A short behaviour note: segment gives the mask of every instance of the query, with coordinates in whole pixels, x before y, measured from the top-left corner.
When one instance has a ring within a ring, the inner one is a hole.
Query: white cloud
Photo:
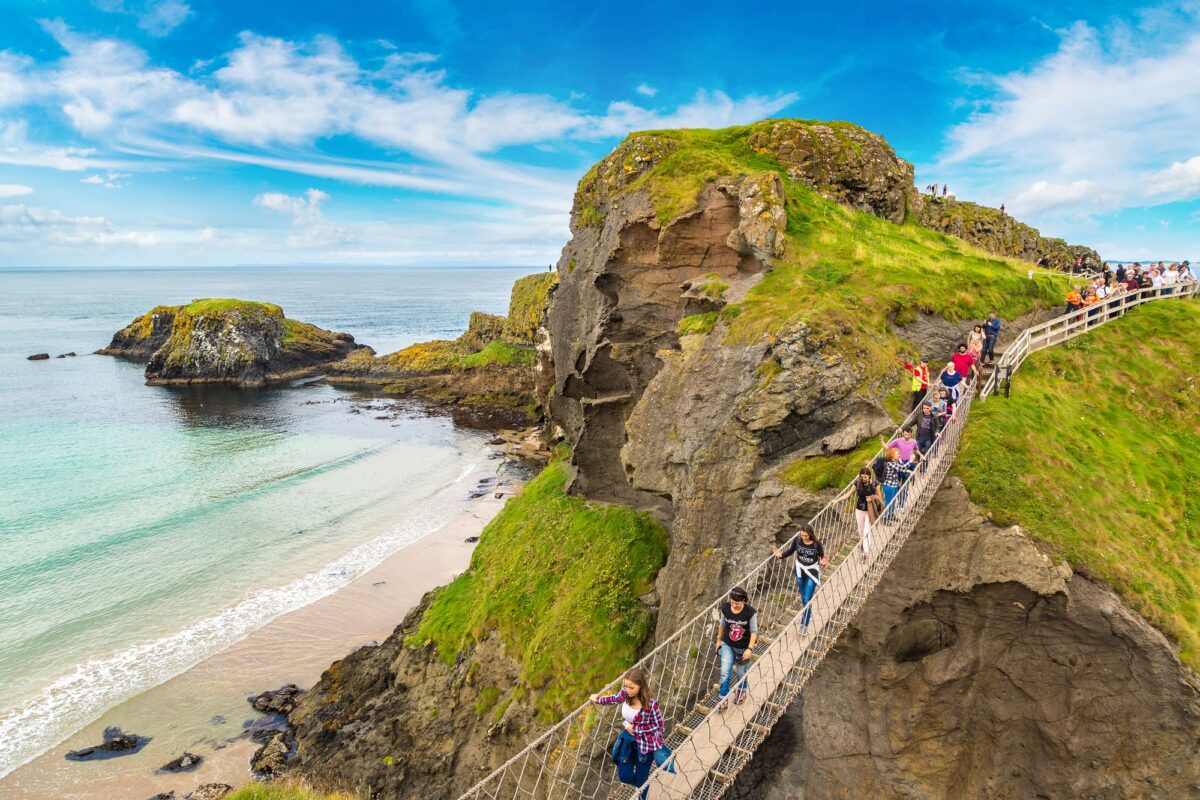
[[[638,102],[618,102],[601,109],[583,109],[584,95],[563,98],[533,93],[480,93],[453,83],[431,53],[399,51],[380,41],[383,55],[361,62],[334,38],[322,35],[301,42],[243,32],[233,50],[221,56],[196,59],[185,72],[159,65],[143,49],[120,39],[81,34],[57,19],[42,24],[65,51],[61,59],[41,64],[0,53],[0,100],[60,114],[76,138],[51,144],[29,142],[26,121],[0,122],[0,163],[79,171],[84,184],[117,188],[130,171],[219,162],[253,165],[330,180],[406,189],[469,200],[476,216],[500,203],[513,213],[502,223],[538,239],[539,258],[562,244],[578,168],[542,168],[510,160],[511,147],[526,145],[561,146],[622,136],[632,130],[678,126],[711,127],[745,123],[778,112],[798,99],[795,93],[733,97],[719,91],[698,90],[690,101],[675,107],[656,107],[644,92]],[[323,216],[329,195],[314,189],[300,197],[267,192],[254,199],[259,207],[292,216],[293,230],[287,243],[304,248],[347,248],[369,236],[394,237],[397,229],[336,223]],[[327,144],[333,137],[352,137],[382,153],[369,159],[331,156]],[[158,232],[163,246],[204,241],[202,223]],[[135,0],[99,0],[112,12],[139,13]],[[219,246],[262,241],[222,228]],[[472,226],[487,243],[505,238],[497,228]],[[436,249],[432,230],[420,233],[429,253]],[[442,227],[441,242],[459,239]],[[479,252],[501,252],[489,244]],[[521,249],[510,242],[505,253]],[[390,238],[398,246],[408,238]],[[537,227],[520,222],[537,219]]]
[[[95,6],[106,12],[133,16],[137,21],[138,27],[155,37],[166,36],[191,16],[192,10],[185,0],[92,0]]]
[[[116,166],[120,163],[94,158],[95,148],[59,147],[50,147],[32,144],[28,140],[26,134],[26,125],[23,121],[6,124],[0,123],[0,164],[49,168],[61,171],[81,171],[91,168],[102,168],[108,166]]]
[[[315,246],[325,246],[353,241],[354,237],[349,229],[324,218],[320,206],[330,200],[330,195],[323,191],[311,187],[301,196],[293,196],[277,192],[263,193],[254,198],[254,205],[292,216],[292,224],[299,229],[297,234],[288,237],[288,243],[294,245],[301,244]]]
[[[653,97],[658,93],[658,89],[647,84],[643,83],[636,87],[636,92],[647,97]]]
[[[1146,194],[1153,197],[1168,195],[1174,199],[1188,199],[1200,197],[1200,156],[1195,156],[1185,161],[1176,161],[1167,168],[1149,176]]]
[[[16,105],[27,99],[31,93],[30,80],[27,74],[33,64],[31,59],[6,52],[0,51],[0,108]]]
[[[0,199],[27,195],[33,193],[34,189],[26,185],[12,184],[0,184]]]
[[[80,180],[81,183],[99,186],[109,189],[118,189],[124,186],[122,179],[129,177],[128,173],[109,171],[105,177],[99,174],[94,174]]]
[[[159,0],[161,1],[147,3],[144,9],[138,15],[139,27],[151,35],[158,37],[166,36],[185,21],[192,13],[190,6],[182,0]]]
[[[959,195],[997,204],[1006,200],[1014,212],[1032,217],[1034,224],[1071,228],[1071,221],[1129,206],[1154,204],[1168,197],[1193,196],[1200,191],[1200,159],[1181,161],[1195,154],[1195,132],[1200,126],[1200,17],[1195,7],[1178,7],[1135,16],[1139,26],[1122,23],[1102,31],[1080,22],[1061,32],[1059,49],[1027,69],[997,76],[969,76],[969,81],[992,91],[993,97],[950,133],[941,163],[920,170],[958,187]]]
[[[159,244],[156,234],[131,231],[125,232],[116,232],[105,218],[97,216],[70,216],[57,209],[47,209],[18,204],[0,206],[0,243],[28,243],[47,246],[110,245],[133,245],[147,247]]]
[[[1116,193],[1101,191],[1094,181],[1083,179],[1067,183],[1055,183],[1043,180],[1036,181],[1014,198],[1008,210],[1020,215],[1033,215],[1066,207],[1086,210],[1089,214],[1115,210],[1120,207],[1122,196]]]
[[[74,126],[84,134],[99,134],[119,123],[142,126],[155,124],[154,117],[162,114],[163,109],[173,107],[180,97],[193,93],[194,89],[177,73],[169,69],[149,66],[147,55],[140,49],[115,39],[94,39],[74,32],[60,20],[43,22],[43,26],[69,54],[59,61],[45,78],[51,83],[52,94]]]

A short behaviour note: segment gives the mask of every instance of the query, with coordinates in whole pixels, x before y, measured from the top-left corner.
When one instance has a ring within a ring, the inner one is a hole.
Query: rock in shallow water
[[[256,710],[265,713],[278,713],[286,716],[294,710],[298,697],[306,691],[293,684],[288,684],[276,690],[264,692],[256,696],[252,696],[247,699]]]
[[[67,760],[80,761],[101,760],[136,753],[150,741],[150,737],[143,737],[131,734],[126,734],[117,727],[109,727],[103,732],[104,743],[98,746],[85,748],[68,752],[65,757]]]
[[[158,772],[168,772],[172,773],[181,772],[189,772],[198,768],[204,760],[201,756],[186,752],[179,757],[171,761],[159,768]]]
[[[48,353],[37,353],[27,357],[27,360],[33,361],[48,360],[50,357]]]

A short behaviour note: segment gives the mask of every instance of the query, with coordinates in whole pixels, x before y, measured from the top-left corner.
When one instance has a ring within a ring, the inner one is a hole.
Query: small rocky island
[[[323,373],[329,365],[357,352],[373,355],[372,349],[356,343],[352,335],[325,330],[310,324],[286,318],[280,305],[234,299],[198,299],[184,306],[158,306],[140,316],[113,336],[111,343],[97,353],[146,361],[146,383],[157,385],[219,383],[247,389]]]

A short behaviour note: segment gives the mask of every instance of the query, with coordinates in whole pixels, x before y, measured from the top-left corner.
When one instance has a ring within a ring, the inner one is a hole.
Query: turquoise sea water
[[[461,510],[471,483],[464,479],[485,459],[481,436],[414,409],[375,415],[369,400],[329,386],[305,385],[249,393],[226,389],[147,387],[139,364],[88,354],[107,343],[112,333],[155,304],[227,296],[278,302],[289,316],[348,333],[383,353],[423,339],[458,335],[472,309],[504,314],[511,283],[527,269],[330,269],[239,268],[218,270],[0,270],[0,778],[117,703],[192,666],[278,615],[325,596]],[[29,363],[32,352],[68,353],[78,357]]]

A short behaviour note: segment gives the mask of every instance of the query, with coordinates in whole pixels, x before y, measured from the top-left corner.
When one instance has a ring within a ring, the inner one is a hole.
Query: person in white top
[[[1176,265],[1172,264],[1162,273],[1162,279],[1164,287],[1163,294],[1166,295],[1173,293],[1173,288],[1178,281],[1178,271]]]

